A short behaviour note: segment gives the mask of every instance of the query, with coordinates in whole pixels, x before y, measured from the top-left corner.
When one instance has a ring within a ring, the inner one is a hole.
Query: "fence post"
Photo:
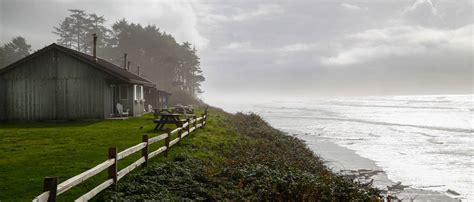
[[[202,114],[203,119],[202,128],[204,128],[204,127],[207,123],[208,112],[209,106],[207,106],[204,111],[203,116]]]
[[[201,122],[200,120],[201,127],[199,128],[204,128],[204,116],[205,115],[201,116]]]
[[[190,133],[190,127],[191,123],[190,122],[190,118],[187,118],[187,122],[188,124],[186,129],[187,129],[188,134],[187,134],[189,137]]]
[[[171,136],[170,132],[171,130],[167,128],[166,130],[167,136],[165,139],[165,143],[166,149],[164,153],[164,156],[167,157],[168,157],[168,152],[170,148],[170,144]]]
[[[195,117],[194,120],[193,126],[195,129],[196,130],[197,130],[196,125],[197,127],[197,122]]]
[[[143,135],[142,138],[142,142],[146,143],[145,147],[142,150],[142,157],[146,158],[145,159],[145,161],[142,165],[142,168],[145,168],[148,164],[148,146],[149,148],[148,143],[148,135]]]
[[[108,150],[108,159],[114,159],[114,164],[109,167],[108,170],[108,179],[113,179],[113,183],[115,190],[117,187],[117,148],[115,147],[110,147]]]
[[[181,126],[183,125],[179,126],[182,128],[178,131],[178,136],[179,140],[178,143],[179,145],[182,143],[180,143],[182,139],[182,132],[184,128]]]
[[[45,177],[43,186],[43,190],[44,192],[49,191],[49,193],[48,202],[55,202],[57,197],[57,189],[58,177]]]

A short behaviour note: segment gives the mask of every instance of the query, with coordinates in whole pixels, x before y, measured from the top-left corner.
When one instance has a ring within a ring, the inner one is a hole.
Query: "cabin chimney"
[[[124,70],[127,70],[127,53],[124,53],[124,62],[123,66]]]
[[[129,61],[128,60],[127,71],[130,71],[131,62]]]
[[[96,33],[91,34],[93,35],[93,56],[96,60],[97,56],[97,37]]]
[[[137,75],[140,76],[140,66],[137,66]]]

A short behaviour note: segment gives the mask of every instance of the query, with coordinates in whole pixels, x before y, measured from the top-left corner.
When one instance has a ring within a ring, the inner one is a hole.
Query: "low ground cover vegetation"
[[[372,200],[380,194],[378,190],[348,180],[329,171],[321,160],[311,152],[301,140],[287,135],[282,132],[271,127],[257,115],[239,113],[235,115],[228,114],[219,109],[213,109],[208,124],[205,129],[197,133],[181,143],[179,150],[172,152],[168,161],[157,163],[128,177],[125,181],[120,183],[116,190],[110,189],[99,197],[103,200],[169,199],[174,200],[190,199],[207,200],[241,199],[246,200],[310,200],[333,201],[367,201]]]

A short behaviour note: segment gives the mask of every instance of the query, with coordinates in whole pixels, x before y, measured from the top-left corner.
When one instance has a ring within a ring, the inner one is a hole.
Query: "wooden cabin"
[[[146,94],[144,89],[154,89],[159,92],[151,81],[128,71],[94,55],[90,55],[73,50],[54,43],[0,70],[0,120],[20,120],[24,121],[41,120],[67,120],[90,119],[102,119],[117,116],[117,104],[120,103],[124,109],[129,111],[130,116],[137,116],[145,113],[147,96],[154,96],[159,98],[159,95]]]
[[[163,90],[160,90],[156,88],[150,87],[145,87],[145,95],[146,99],[145,102],[145,106],[152,106],[153,108],[164,109],[168,108],[169,106],[169,97],[171,94]]]

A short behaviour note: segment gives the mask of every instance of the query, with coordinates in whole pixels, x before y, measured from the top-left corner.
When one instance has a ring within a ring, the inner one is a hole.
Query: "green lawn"
[[[161,134],[152,130],[154,126],[151,115],[132,118],[125,120],[110,120],[75,122],[51,123],[45,122],[23,123],[0,123],[0,201],[29,201],[42,192],[43,177],[48,176],[58,176],[60,182],[91,168],[107,159],[107,151],[109,147],[116,146],[121,151],[140,142],[143,134],[147,134],[151,137]],[[62,201],[70,201],[83,194],[106,179],[106,172],[102,173],[88,180],[77,187],[72,189],[61,195],[58,199]],[[140,152],[119,162],[119,170],[139,158]],[[162,145],[162,141],[153,145],[151,149],[155,149]],[[152,160],[159,161],[165,158],[160,157]]]

